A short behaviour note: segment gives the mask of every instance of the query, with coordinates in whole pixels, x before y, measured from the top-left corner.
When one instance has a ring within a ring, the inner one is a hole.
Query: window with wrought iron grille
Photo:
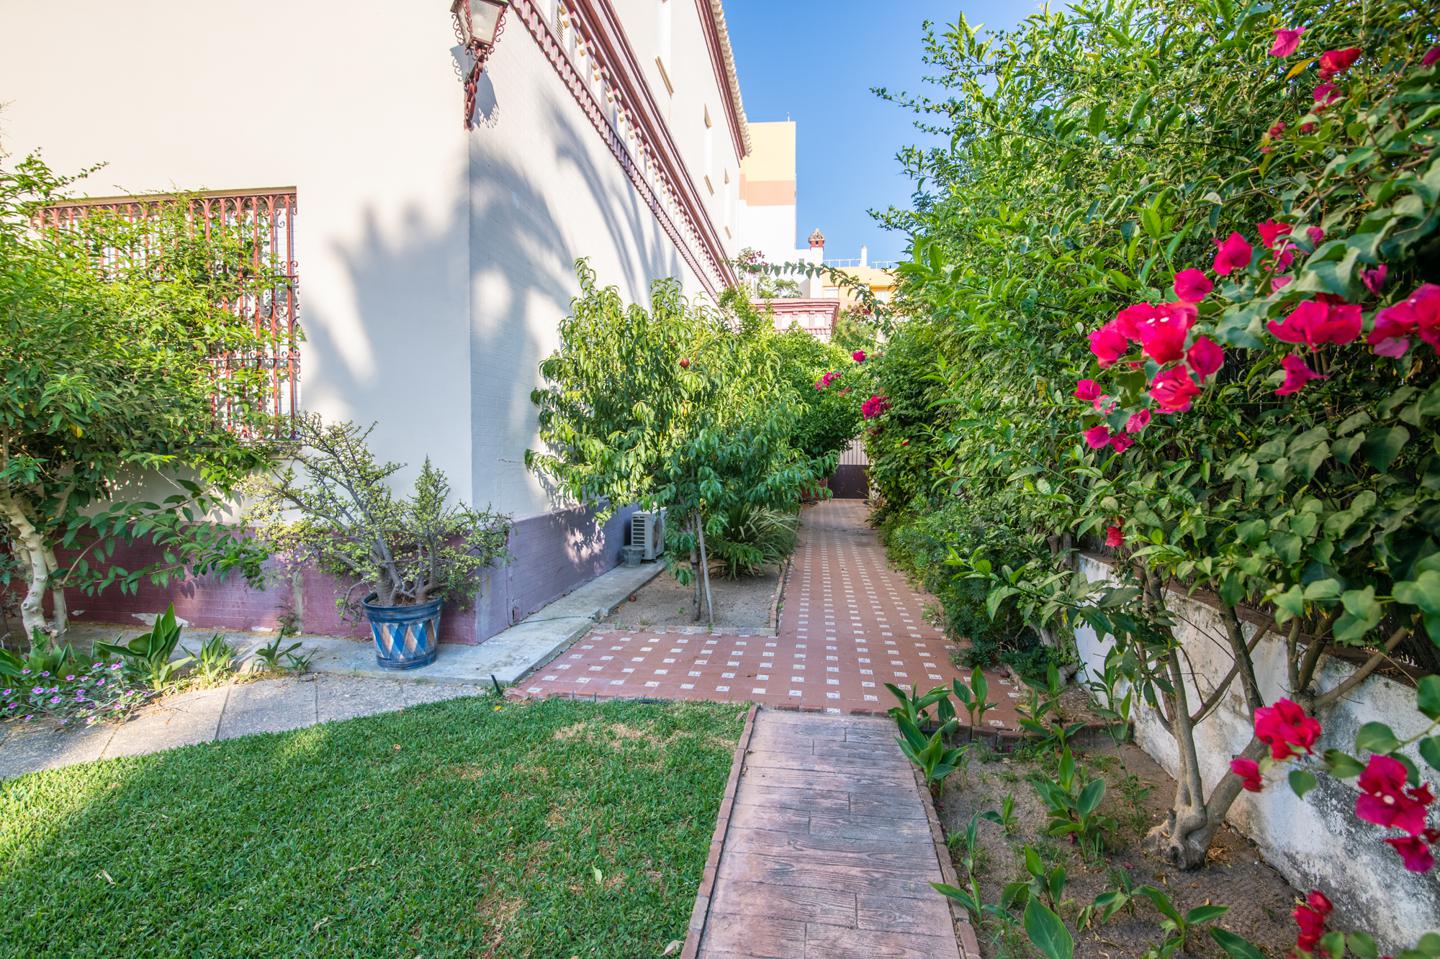
[[[260,370],[269,375],[263,412],[272,415],[277,435],[292,436],[299,407],[300,342],[298,268],[295,247],[296,191],[289,189],[251,191],[209,192],[186,196],[187,212],[194,229],[206,231],[206,235],[219,224],[247,233],[256,268],[264,267],[265,283],[225,307],[252,320],[263,347],[241,353],[219,352],[211,357],[217,383],[241,370]],[[36,215],[37,225],[63,229],[73,226],[86,216],[100,210],[135,221],[153,216],[162,204],[178,202],[175,196],[158,195],[73,201],[49,205]],[[212,400],[217,419],[244,435],[250,428],[218,389]]]

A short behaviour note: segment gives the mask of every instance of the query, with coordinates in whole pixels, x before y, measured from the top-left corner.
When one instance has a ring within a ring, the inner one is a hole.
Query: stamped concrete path
[[[532,696],[559,695],[601,699],[638,697],[743,702],[829,713],[882,713],[895,703],[883,683],[928,689],[969,673],[952,663],[953,646],[941,628],[926,621],[925,606],[934,599],[910,586],[904,575],[890,566],[876,534],[867,526],[868,506],[860,500],[830,500],[803,511],[799,542],[785,579],[777,636],[732,635],[695,628],[671,630],[594,630],[560,656],[517,683],[517,690]],[[995,731],[1017,729],[1015,706],[1020,693],[1009,679],[997,673],[989,675],[991,694],[998,707],[986,714],[986,725]]]
[[[711,856],[696,905],[684,956],[705,959],[871,959],[875,957],[911,957],[915,959],[975,959],[979,954],[972,929],[931,886],[930,882],[956,882],[933,809],[920,791],[911,767],[895,746],[893,722],[871,717],[837,717],[762,709],[756,712],[740,765],[721,810]]]

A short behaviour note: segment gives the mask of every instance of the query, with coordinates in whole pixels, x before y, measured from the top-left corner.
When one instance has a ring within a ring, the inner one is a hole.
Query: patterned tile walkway
[[[708,871],[685,954],[703,959],[870,959],[881,956],[920,959],[978,958],[973,931],[965,922],[956,923],[947,901],[931,888],[931,881],[955,881],[942,870],[937,835],[909,764],[894,745],[892,722],[868,717],[843,718],[761,709],[757,713],[731,801],[721,808],[719,861]]]
[[[520,691],[533,696],[567,695],[601,698],[639,697],[750,702],[779,707],[834,713],[882,713],[895,702],[883,683],[930,689],[965,673],[951,662],[952,643],[923,614],[930,597],[914,589],[899,572],[891,568],[875,533],[866,525],[867,507],[859,500],[832,500],[804,510],[800,540],[786,577],[778,636],[716,634],[702,628],[634,631],[597,629],[517,685]],[[987,725],[996,729],[1016,729],[1015,702],[1020,694],[1009,680],[997,674],[990,676],[991,696],[999,705],[985,716]]]

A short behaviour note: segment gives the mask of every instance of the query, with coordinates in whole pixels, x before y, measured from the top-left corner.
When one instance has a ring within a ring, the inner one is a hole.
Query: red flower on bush
[[[1117,324],[1113,321],[1090,334],[1090,348],[1102,368],[1111,366],[1129,350],[1129,339],[1118,329]]]
[[[1083,437],[1088,447],[1092,449],[1100,449],[1109,445],[1111,437],[1108,427],[1102,424],[1084,431]]]
[[[1321,732],[1321,725],[1317,720],[1306,714],[1302,707],[1287,698],[1280,698],[1272,706],[1256,709],[1254,727],[1256,736],[1270,747],[1272,759],[1285,760],[1302,752],[1310,753]]]
[[[1423,873],[1430,871],[1435,865],[1436,860],[1432,849],[1427,843],[1416,837],[1406,836],[1382,840],[1389,845],[1401,856],[1404,867],[1410,872]]]
[[[1224,357],[1223,349],[1212,339],[1203,335],[1198,337],[1185,354],[1187,363],[1203,382],[1223,365]]]
[[[1315,109],[1318,110],[1330,105],[1337,101],[1341,95],[1338,87],[1334,84],[1326,82],[1316,86],[1312,92],[1312,99],[1315,105]]]
[[[1428,67],[1432,66],[1438,61],[1440,61],[1440,46],[1433,46],[1426,51],[1422,58],[1422,66]]]
[[[822,390],[826,388],[835,380],[839,378],[840,373],[831,371],[833,372],[826,372],[815,384],[816,390]]]
[[[1123,453],[1133,445],[1135,441],[1131,436],[1121,433],[1116,433],[1111,436],[1109,442],[1110,447],[1118,454]]]
[[[1328,80],[1332,77],[1348,69],[1361,55],[1361,49],[1356,47],[1337,50],[1326,50],[1319,59],[1319,76],[1321,80]]]
[[[1256,761],[1242,757],[1237,757],[1231,760],[1230,770],[1242,779],[1242,788],[1248,791],[1260,793],[1263,787],[1259,765]]]
[[[1197,303],[1203,301],[1208,294],[1213,290],[1213,283],[1200,269],[1191,268],[1179,272],[1174,276],[1173,288],[1179,300],[1189,303]]]
[[[1115,548],[1123,545],[1124,538],[1122,528],[1117,525],[1110,525],[1107,529],[1105,544],[1108,547]]]
[[[1310,380],[1323,380],[1329,378],[1312,370],[1299,355],[1291,354],[1282,359],[1281,364],[1286,373],[1285,378],[1281,386],[1275,390],[1275,394],[1281,396],[1294,394],[1302,390]]]
[[[1137,334],[1145,353],[1158,363],[1164,364],[1180,359],[1184,352],[1187,335],[1195,320],[1196,311],[1192,304],[1178,303],[1162,303],[1154,309],[1148,321],[1138,324]]]
[[[1355,814],[1360,819],[1387,828],[1397,828],[1417,838],[1425,831],[1428,808],[1435,799],[1427,782],[1411,789],[1407,785],[1407,770],[1400,761],[1385,755],[1375,754],[1370,757],[1367,767],[1360,775],[1357,784],[1362,794],[1357,800]]]
[[[1416,289],[1409,297],[1376,313],[1374,326],[1367,340],[1377,354],[1397,358],[1404,355],[1410,344],[1408,337],[1414,333],[1433,347],[1440,349],[1440,286],[1427,283]]]
[[[1171,413],[1185,412],[1191,408],[1193,398],[1201,392],[1186,367],[1182,365],[1159,372],[1150,385],[1149,394],[1162,412]]]
[[[1292,914],[1299,927],[1296,945],[1297,950],[1307,953],[1313,952],[1325,934],[1327,919],[1333,908],[1328,898],[1318,891],[1311,891],[1305,904],[1298,905]]]
[[[1151,411],[1147,408],[1136,411],[1128,418],[1124,426],[1125,432],[1133,434],[1141,432],[1150,424],[1152,417]]]
[[[1313,247],[1317,247],[1325,240],[1325,232],[1321,227],[1315,226],[1309,226],[1306,231],[1308,239]]]
[[[1077,384],[1074,394],[1076,398],[1084,401],[1093,403],[1101,398],[1102,392],[1100,386],[1095,380],[1089,379],[1081,379]]]
[[[1301,38],[1305,32],[1305,28],[1279,28],[1274,30],[1274,42],[1269,51],[1269,55],[1275,57],[1288,57],[1298,48]]]
[[[1362,283],[1373,295],[1379,295],[1385,284],[1388,274],[1388,265],[1380,264],[1376,268],[1362,271]]]
[[[1273,138],[1282,135],[1287,128],[1287,126],[1282,120],[1271,126],[1266,133]]]
[[[1259,223],[1257,229],[1265,247],[1273,250],[1281,237],[1288,236],[1292,228],[1290,224],[1277,221],[1272,219]]]
[[[1217,252],[1212,268],[1217,275],[1227,276],[1236,269],[1245,269],[1249,267],[1253,254],[1253,249],[1240,232],[1233,232],[1224,240],[1216,240]]]
[[[861,363],[865,362],[867,355],[864,350],[857,350],[852,353],[852,360],[857,363]]]
[[[1359,336],[1363,323],[1362,309],[1359,305],[1326,302],[1317,298],[1301,302],[1283,321],[1270,321],[1266,327],[1275,337],[1283,342],[1308,345],[1312,348],[1325,344],[1347,344]]]
[[[862,403],[861,411],[864,419],[869,420],[878,417],[890,408],[890,403],[886,397],[878,395],[873,395]]]

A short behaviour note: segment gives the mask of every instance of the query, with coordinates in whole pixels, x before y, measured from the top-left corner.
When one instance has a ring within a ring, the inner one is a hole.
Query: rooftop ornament
[[[503,29],[503,19],[509,0],[452,0],[451,11],[457,37],[472,59],[472,67],[464,82],[465,98],[464,126],[467,131],[474,128],[474,116],[479,79]]]

